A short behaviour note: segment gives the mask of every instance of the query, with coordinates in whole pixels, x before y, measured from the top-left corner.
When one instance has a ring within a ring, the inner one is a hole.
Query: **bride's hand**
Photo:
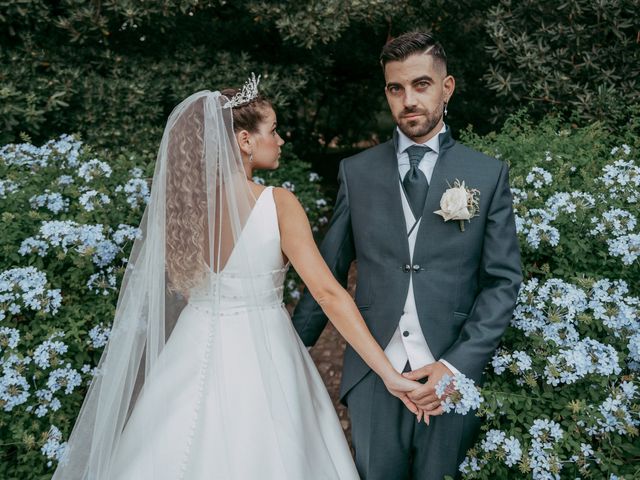
[[[383,381],[388,391],[394,396],[400,399],[411,412],[416,415],[420,415],[420,410],[409,398],[407,394],[417,388],[422,386],[422,384],[415,381],[409,380],[395,371],[389,378],[383,379]]]

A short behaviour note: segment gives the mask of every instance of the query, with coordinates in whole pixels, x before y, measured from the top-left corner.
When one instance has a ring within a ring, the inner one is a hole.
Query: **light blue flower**
[[[115,190],[118,193],[123,192],[127,195],[126,200],[129,205],[136,210],[140,206],[148,204],[150,197],[149,185],[145,179],[141,178],[142,172],[139,168],[135,168],[130,172],[133,178],[129,179],[124,185],[118,185]],[[264,184],[264,180],[259,177],[254,177],[254,182]]]
[[[54,393],[64,388],[64,394],[71,394],[75,388],[81,385],[82,379],[78,371],[72,368],[70,363],[67,363],[66,367],[58,368],[50,372],[48,379],[46,383],[47,387]]]
[[[80,165],[78,169],[78,176],[86,182],[90,182],[96,178],[107,177],[107,178],[111,176],[112,170],[110,166],[104,162],[96,159],[92,159]]]
[[[5,199],[7,195],[9,195],[18,191],[20,186],[18,183],[11,180],[0,180],[0,199]]]
[[[25,267],[7,270],[0,272],[0,320],[4,319],[7,313],[16,314],[21,312],[23,308],[46,313],[56,314],[61,304],[62,299],[59,290],[46,288],[48,284],[46,274],[33,267]],[[2,306],[8,304],[7,308]]]
[[[120,224],[115,232],[113,232],[112,239],[116,244],[121,245],[125,243],[142,237],[142,232],[140,228],[139,228],[124,224]]]
[[[615,257],[622,257],[622,263],[625,265],[632,265],[640,256],[640,234],[632,234],[628,235],[624,235],[613,239],[608,239],[607,242],[609,249],[609,254]]]
[[[482,460],[478,460],[478,458],[473,456],[466,456],[463,462],[459,466],[459,471],[464,475],[469,475],[474,472],[478,472],[481,470],[482,466],[486,464],[486,461]]]
[[[532,185],[535,189],[539,189],[544,185],[550,185],[552,182],[552,175],[546,170],[542,168],[538,167],[533,167],[526,177],[526,183]]]
[[[529,430],[532,440],[528,453],[529,459],[529,463],[532,469],[532,478],[536,480],[541,479],[560,479],[559,473],[552,473],[561,471],[563,465],[554,450],[557,442],[561,440],[563,436],[563,432],[559,424],[551,420],[543,419],[535,419]]]
[[[638,194],[640,186],[640,169],[633,160],[618,159],[612,163],[605,166],[602,170],[603,174],[596,180],[607,186],[608,194],[612,199],[621,199],[626,201],[627,203],[634,204],[638,202]]]
[[[481,395],[479,390],[471,379],[460,373],[452,376],[445,374],[437,384],[435,388],[437,396],[442,400],[441,405],[445,413],[454,412],[463,415],[467,414],[472,410],[476,410],[484,400]],[[448,394],[445,399],[443,398],[448,388],[453,389],[453,393]]]
[[[95,325],[89,332],[90,339],[89,344],[94,348],[100,348],[106,345],[109,337],[110,331],[110,327],[104,327],[103,324]]]
[[[66,186],[71,184],[74,183],[73,177],[70,175],[60,175],[57,180],[57,184],[60,186]]]
[[[68,210],[69,200],[64,198],[60,193],[53,193],[48,190],[45,190],[44,194],[32,196],[29,201],[32,208],[38,208],[45,207],[55,214],[62,212],[66,212]]]
[[[40,369],[46,369],[50,367],[52,358],[60,359],[68,350],[68,346],[64,342],[54,339],[65,336],[62,332],[56,332],[50,336],[50,337],[35,348],[33,355],[33,361]]]
[[[4,349],[15,349],[18,345],[20,338],[20,332],[14,328],[1,326],[0,329],[0,353]]]
[[[47,466],[51,467],[53,465],[53,461],[60,462],[64,461],[65,456],[68,446],[68,442],[62,442],[62,433],[55,425],[51,425],[47,435],[47,438],[41,449],[42,454],[48,459]]]
[[[11,412],[15,407],[25,403],[28,399],[30,395],[29,391],[30,387],[25,377],[12,367],[10,363],[5,362],[3,365],[2,374],[0,377],[0,404],[5,412]]]
[[[105,194],[99,192],[95,190],[88,190],[82,194],[79,198],[79,202],[83,209],[88,212],[93,211],[97,208],[104,205],[110,204],[111,202],[110,198]]]

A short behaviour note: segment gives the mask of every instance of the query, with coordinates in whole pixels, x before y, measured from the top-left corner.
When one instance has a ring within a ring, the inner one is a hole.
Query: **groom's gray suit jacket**
[[[339,172],[339,190],[331,223],[321,247],[322,254],[336,278],[345,286],[351,261],[356,260],[358,273],[355,301],[375,339],[385,348],[397,328],[407,296],[411,274],[420,324],[430,349],[436,359],[445,359],[467,376],[478,382],[487,363],[491,358],[511,318],[522,277],[519,252],[506,164],[457,143],[448,131],[439,135],[440,151],[432,176],[412,260],[409,251],[407,233],[401,200],[398,166],[394,139],[341,161]],[[457,221],[446,221],[435,213],[444,192],[456,179],[479,191],[479,215],[465,224],[463,233]],[[293,323],[305,345],[314,345],[326,324],[327,318],[307,290],[294,312]],[[340,399],[365,376],[369,368],[351,347],[346,346]]]

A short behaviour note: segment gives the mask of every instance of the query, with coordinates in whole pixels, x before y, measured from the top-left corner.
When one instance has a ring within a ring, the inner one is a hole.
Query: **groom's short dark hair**
[[[383,48],[380,57],[380,61],[383,71],[387,63],[393,61],[403,61],[412,54],[427,53],[433,57],[435,63],[443,67],[446,74],[447,70],[447,60],[445,52],[442,46],[430,33],[415,31],[405,33],[387,42]]]

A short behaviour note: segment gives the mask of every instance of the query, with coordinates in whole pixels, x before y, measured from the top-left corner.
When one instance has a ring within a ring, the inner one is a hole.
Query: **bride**
[[[306,214],[294,195],[284,189],[260,186],[251,181],[253,169],[276,169],[283,142],[276,130],[276,116],[270,102],[258,93],[258,80],[253,75],[241,91],[197,92],[178,105],[169,117],[159,150],[150,200],[140,225],[142,234],[134,244],[121,287],[112,332],[53,480],[297,479],[313,480],[358,479],[358,475],[331,400],[309,355],[294,330],[282,302],[283,282],[289,265],[293,266],[337,329],[381,378],[391,393],[402,399],[410,410],[421,415],[405,394],[421,384],[407,380],[395,371],[368,330],[351,297],[336,281],[316,248]]]

